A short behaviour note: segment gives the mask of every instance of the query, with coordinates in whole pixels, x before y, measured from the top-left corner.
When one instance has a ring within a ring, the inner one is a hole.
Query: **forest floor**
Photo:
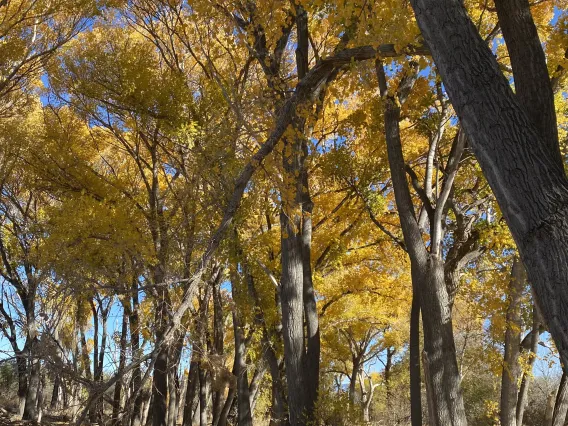
[[[0,426],[28,426],[37,425],[38,423],[28,421],[16,420],[14,415],[11,414],[4,409],[0,408]],[[49,416],[45,416],[39,424],[42,425],[54,426],[59,425],[66,425],[70,423],[67,421],[61,421],[61,419],[53,418]]]

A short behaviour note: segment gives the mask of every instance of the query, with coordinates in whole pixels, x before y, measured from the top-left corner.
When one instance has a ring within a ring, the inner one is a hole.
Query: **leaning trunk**
[[[437,253],[428,253],[424,245],[414,210],[412,199],[408,186],[405,171],[405,163],[401,144],[399,123],[400,119],[400,104],[394,96],[389,94],[386,77],[382,63],[377,60],[376,69],[381,95],[385,102],[384,119],[388,158],[394,190],[395,199],[398,210],[406,247],[411,261],[411,272],[414,288],[419,289],[424,335],[424,353],[427,388],[432,390],[428,394],[432,426],[461,426],[467,424],[460,386],[460,376],[456,357],[451,315],[450,301],[445,283],[444,262]],[[412,80],[400,82],[402,86],[412,87]]]
[[[503,76],[495,57],[479,34],[460,0],[411,0],[422,35],[429,46],[453,106],[465,129],[482,170],[493,191],[513,236],[533,287],[537,301],[564,365],[568,365],[568,290],[568,181],[562,166],[556,160],[549,138],[540,134],[512,91],[508,80]]]

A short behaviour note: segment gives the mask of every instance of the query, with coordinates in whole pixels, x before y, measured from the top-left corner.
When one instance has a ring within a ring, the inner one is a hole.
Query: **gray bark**
[[[123,313],[120,343],[120,349],[118,371],[122,372],[124,368],[126,361],[127,338],[128,330],[128,309],[126,308]],[[111,425],[118,426],[120,421],[119,422],[120,409],[123,385],[123,381],[121,378],[115,385],[113,400],[112,414]]]
[[[563,169],[563,162],[558,143],[558,136],[556,115],[553,90],[550,80],[545,56],[535,23],[533,21],[528,0],[496,0],[495,4],[500,26],[508,50],[514,77],[516,98],[525,111],[529,119],[542,137],[547,149],[558,167]]]
[[[458,0],[411,0],[423,37],[429,46],[452,103],[471,141],[471,145],[487,180],[493,191],[514,238],[533,287],[537,302],[564,364],[568,363],[568,250],[568,181],[550,148],[551,142],[540,134],[512,91],[506,78],[502,74],[495,58],[480,36],[467,14],[462,2]]]
[[[409,356],[410,360],[410,393],[411,415],[411,422],[412,426],[422,426],[422,409],[421,386],[420,348],[420,331],[419,329],[420,315],[419,290],[413,288],[413,292],[411,309],[410,326]]]
[[[552,426],[564,426],[568,409],[568,375],[564,372],[563,372],[559,386],[556,396],[552,421]]]
[[[139,313],[138,315],[139,304],[137,280],[134,278],[132,281],[132,309],[129,309],[130,342],[132,355],[132,363],[139,363],[140,355]],[[130,426],[140,426],[142,423],[142,405],[143,393],[141,388],[142,384],[142,379],[140,366],[136,365],[132,371],[131,387],[134,398],[132,409],[130,416]]]
[[[237,396],[238,418],[238,426],[252,426],[252,414],[251,410],[248,377],[246,361],[246,352],[244,335],[241,323],[240,322],[238,313],[236,311],[233,315],[233,320],[235,340],[235,373],[237,380]]]
[[[526,373],[523,376],[521,383],[517,400],[516,415],[516,423],[518,426],[522,426],[524,414],[528,399],[528,392],[531,379],[531,375]],[[529,350],[532,354],[536,354],[540,335],[539,331],[541,324],[541,322],[536,305],[533,309],[533,324],[530,336],[530,345]],[[534,355],[529,358],[528,367],[528,372],[532,374],[532,369],[537,355]]]
[[[424,347],[425,371],[428,375],[427,382],[431,424],[438,426],[452,425],[459,426],[467,424],[460,387],[460,379],[455,350],[451,316],[451,304],[445,283],[444,264],[440,254],[441,224],[434,223],[431,239],[432,252],[428,253],[422,239],[406,178],[405,166],[400,137],[399,123],[400,119],[400,109],[394,96],[389,95],[382,62],[377,61],[376,68],[380,91],[385,103],[384,123],[388,157],[395,196],[406,248],[411,261],[411,273],[414,287],[420,289],[420,303],[424,333]],[[408,91],[413,85],[411,77],[402,79],[398,90],[399,98],[403,101],[402,90]],[[443,209],[446,200],[442,195],[452,187],[450,180],[441,196],[434,215],[437,221],[442,220],[437,209]]]
[[[518,385],[521,373],[520,366],[518,360],[521,347],[521,343],[520,334],[522,326],[521,307],[521,301],[523,290],[525,284],[524,269],[519,259],[515,257],[512,268],[508,293],[509,301],[506,314],[506,323],[505,346],[501,384],[500,409],[500,421],[502,426],[516,426],[516,410],[518,394]]]

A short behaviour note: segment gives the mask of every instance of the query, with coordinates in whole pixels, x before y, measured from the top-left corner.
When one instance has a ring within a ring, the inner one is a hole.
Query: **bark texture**
[[[505,348],[501,381],[500,412],[500,421],[502,426],[516,426],[516,410],[518,394],[518,383],[521,375],[521,371],[519,363],[520,347],[521,342],[520,333],[522,328],[521,307],[521,299],[525,282],[524,269],[519,259],[515,258],[512,268],[509,286],[509,303],[507,308],[506,317],[507,324],[505,338]]]
[[[376,67],[381,95],[385,102],[384,123],[388,157],[394,191],[406,248],[410,258],[413,287],[419,290],[424,332],[424,351],[423,356],[428,368],[425,368],[430,411],[430,421],[432,425],[439,426],[452,425],[459,426],[467,424],[460,387],[460,376],[456,356],[451,317],[451,304],[445,283],[444,264],[440,254],[441,226],[433,222],[431,252],[428,252],[423,242],[406,177],[406,167],[401,144],[399,123],[400,119],[400,106],[415,80],[415,74],[410,74],[401,80],[398,90],[398,100],[388,93],[386,78],[382,63],[377,60]],[[436,209],[442,210],[446,200],[441,197]],[[451,187],[451,180],[446,187],[448,194]],[[441,216],[435,214],[436,219],[441,221]],[[459,143],[464,143],[463,138]]]
[[[565,366],[568,360],[568,259],[568,180],[551,152],[550,143],[540,134],[512,91],[506,79],[502,74],[495,58],[480,36],[467,14],[460,0],[411,0],[423,36],[429,46],[452,103],[471,141],[472,148],[495,195],[517,245],[535,293],[537,302]]]

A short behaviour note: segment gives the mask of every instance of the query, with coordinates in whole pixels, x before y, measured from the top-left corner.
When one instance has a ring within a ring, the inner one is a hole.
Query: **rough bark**
[[[495,5],[502,34],[508,50],[514,77],[516,97],[542,138],[551,156],[559,168],[563,169],[563,162],[558,143],[558,132],[553,90],[551,84],[544,52],[538,34],[537,29],[532,17],[528,0],[496,0]]]
[[[243,329],[237,312],[233,312],[233,319],[235,342],[235,373],[237,380],[237,395],[238,417],[238,426],[252,426],[252,415],[251,411],[248,378],[246,360],[246,352]]]
[[[524,269],[519,259],[515,257],[512,268],[508,291],[509,301],[506,314],[506,322],[505,345],[501,383],[500,408],[500,421],[502,426],[516,426],[516,411],[518,392],[518,385],[521,373],[520,366],[518,360],[520,352],[520,334],[522,326],[521,307],[521,301],[523,290],[525,284]]]
[[[200,426],[208,426],[207,409],[208,385],[209,382],[207,370],[204,367],[204,365],[200,364],[198,372],[199,380],[199,422]]]
[[[441,232],[436,230],[442,226],[434,223],[431,239],[432,252],[428,253],[424,245],[414,209],[410,192],[406,178],[405,163],[402,150],[399,125],[400,117],[400,107],[395,97],[388,94],[386,76],[381,61],[376,61],[376,69],[381,95],[385,102],[384,119],[388,158],[396,201],[405,243],[411,262],[411,274],[413,281],[413,287],[420,289],[420,303],[424,333],[424,351],[423,356],[428,366],[429,400],[431,409],[430,420],[434,426],[463,425],[467,424],[460,387],[460,379],[455,350],[451,316],[450,301],[445,283],[444,263],[440,255]],[[402,89],[409,90],[413,83],[403,78],[398,89],[399,95]],[[444,207],[445,199],[441,198],[435,211]],[[450,181],[446,188],[451,187]],[[438,213],[437,219],[442,220]]]
[[[460,386],[460,376],[457,361],[453,333],[449,299],[447,293],[444,280],[444,268],[443,261],[434,255],[430,255],[426,284],[421,294],[421,303],[424,333],[424,353],[428,360],[429,370],[432,389],[432,396],[434,412],[433,424],[441,426],[450,425],[466,425],[467,423]]]
[[[23,416],[23,420],[27,420],[37,422],[39,414],[37,407],[37,401],[41,378],[40,362],[40,358],[32,358],[30,361],[30,366],[28,385],[27,389],[25,406]]]
[[[272,347],[265,331],[263,335],[263,343],[265,347],[264,357],[268,365],[271,377],[271,407],[270,426],[280,426],[286,424],[286,412],[285,408],[286,404],[284,387],[280,365],[276,353]]]
[[[195,349],[192,349],[189,372],[188,375],[186,395],[185,396],[184,409],[182,426],[191,426],[193,417],[196,407],[196,399],[198,383],[198,368],[199,362],[197,353]]]
[[[168,356],[170,345],[162,345],[158,352],[154,366],[152,386],[152,426],[167,426],[168,367]],[[164,337],[166,321],[168,321],[167,294],[167,288],[162,285],[158,291],[158,297],[155,315],[156,327],[156,341],[161,341]],[[153,280],[154,284],[163,284],[165,275],[162,265],[158,265],[153,272]]]
[[[38,342],[37,330],[35,310],[35,302],[33,296],[28,294],[23,297],[20,295],[26,316],[27,328],[27,337],[26,341],[29,370],[29,374],[27,387],[26,398],[22,419],[37,422],[39,414],[37,407],[37,401],[41,378],[41,363],[39,358],[36,354]],[[30,282],[29,286],[34,286]],[[34,289],[33,294],[36,294]]]
[[[356,386],[358,382],[359,377],[361,368],[361,356],[353,356],[352,361],[352,371],[350,376],[349,391],[348,396],[349,394],[349,402],[351,406],[354,406],[356,399]]]
[[[565,423],[566,417],[568,410],[568,376],[564,370],[562,375],[558,390],[557,391],[552,421],[552,426],[563,426]]]
[[[423,37],[429,46],[452,103],[471,141],[471,145],[487,180],[493,191],[514,238],[536,295],[536,300],[565,366],[568,362],[568,293],[566,289],[568,279],[568,181],[550,149],[550,143],[541,136],[513,93],[506,78],[502,75],[495,57],[480,36],[460,0],[411,0]]]
[[[221,358],[224,352],[224,321],[222,300],[221,295],[220,286],[218,283],[213,290],[213,325],[214,351],[215,355]],[[217,424],[223,407],[224,388],[215,390],[213,397],[212,415],[213,419],[213,425]]]
[[[412,426],[422,426],[422,409],[421,386],[420,348],[420,332],[419,328],[420,316],[419,289],[413,289],[412,304],[411,308],[410,327],[409,355],[410,361],[410,393],[411,415],[411,422]]]
[[[284,345],[284,355],[288,392],[288,402],[290,421],[292,425],[302,425],[305,399],[304,374],[303,370],[305,353],[304,336],[304,318],[302,258],[299,243],[299,236],[298,231],[301,225],[297,210],[293,209],[283,209],[280,216],[281,220],[281,251],[282,263],[281,290],[282,326]]]
[[[167,426],[176,426],[178,415],[180,392],[180,384],[178,372],[183,346],[183,342],[184,336],[179,336],[176,343],[171,346],[169,355],[168,386],[168,391],[169,397],[168,401],[167,422]]]

